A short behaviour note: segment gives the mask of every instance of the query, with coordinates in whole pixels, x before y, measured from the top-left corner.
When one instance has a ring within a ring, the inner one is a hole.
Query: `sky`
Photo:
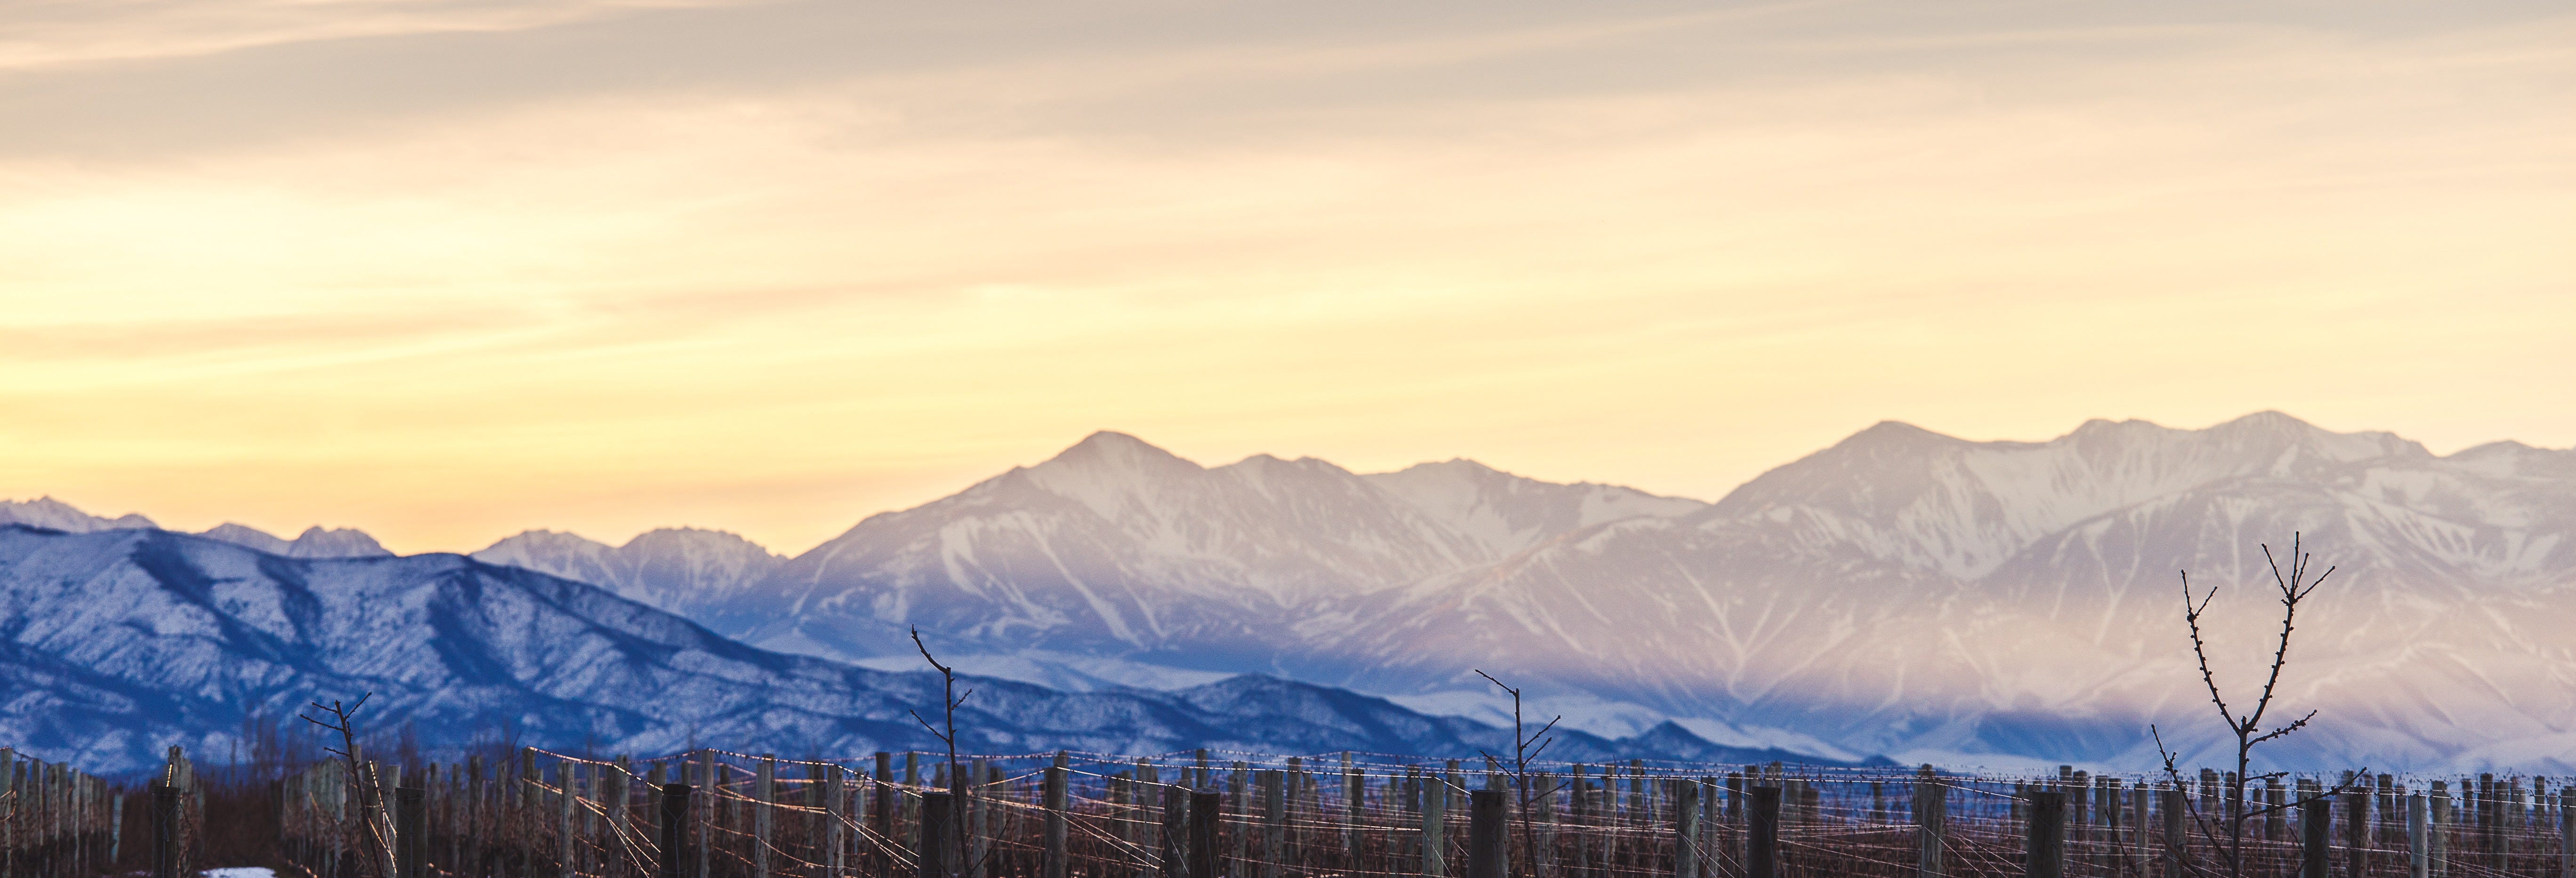
[[[2097,416],[2197,427],[2272,408],[2336,430],[2388,429],[2445,452],[2492,440],[2576,446],[2576,13],[2554,3],[1019,3],[167,0],[106,4],[44,0],[11,8],[0,61],[0,499],[50,495],[103,515],[140,511],[168,526],[360,526],[397,551],[469,550],[538,526],[615,542],[654,526],[719,527],[794,553],[876,512],[920,504],[1112,428],[1213,466],[1256,453],[1320,457],[1363,472],[1463,456],[1538,479],[1603,481],[1703,499],[1884,419],[1974,439],[2049,439]]]

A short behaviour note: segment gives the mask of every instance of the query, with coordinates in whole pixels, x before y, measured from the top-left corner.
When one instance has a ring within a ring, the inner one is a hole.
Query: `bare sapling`
[[[972,689],[962,695],[955,692],[955,669],[937,661],[927,648],[916,626],[911,631],[912,640],[927,662],[943,675],[943,707],[944,731],[931,725],[915,711],[907,711],[929,732],[946,746],[952,810],[949,834],[955,841],[956,851],[952,875],[972,871],[967,859],[968,851],[962,816],[971,812],[966,806],[969,787],[960,766],[956,742],[955,710],[972,694]]]
[[[1561,715],[1551,719],[1536,732],[1525,733],[1522,706],[1522,690],[1508,685],[1479,669],[1477,673],[1510,695],[1513,702],[1513,727],[1515,742],[1512,777],[1518,800],[1516,818],[1522,835],[1524,860],[1521,874],[1535,878],[1538,852],[1537,837],[1531,815],[1536,801],[1557,791],[1554,787],[1542,791],[1533,789],[1528,770],[1529,763],[1537,759],[1554,740],[1549,734],[1555,724],[1562,719]],[[1483,754],[1491,761],[1495,758],[1488,752]]]
[[[325,751],[343,758],[359,808],[355,818],[361,826],[358,834],[367,854],[363,859],[371,873],[383,878],[392,859],[390,816],[385,806],[386,801],[380,780],[362,759],[353,726],[353,718],[372,694],[366,692],[354,704],[344,705],[336,699],[326,706],[317,701],[310,703],[314,709],[331,717],[327,722],[307,712],[300,717],[340,737],[341,747],[332,749],[326,742]]]
[[[2313,555],[2304,552],[2299,534],[2295,531],[2287,569],[2266,544],[2261,545],[2273,576],[2281,620],[2267,676],[2250,708],[2240,713],[2224,696],[2211,668],[2207,640],[2200,621],[2219,588],[2196,594],[2185,570],[2181,572],[2185,621],[2201,677],[2217,714],[2235,738],[2236,770],[2228,776],[2223,815],[2205,814],[2191,796],[2181,796],[2194,829],[2221,854],[2223,869],[2212,870],[2183,856],[2183,839],[2167,839],[2172,854],[2195,875],[2224,874],[2232,878],[2241,878],[2245,869],[2244,844],[2247,822],[2281,810],[2295,811],[2306,803],[2342,794],[2350,782],[2281,805],[2247,808],[2246,785],[2286,776],[2285,771],[2250,774],[2251,758],[2257,747],[2300,731],[2318,715],[2315,709],[2291,722],[2266,729],[2262,723],[2271,709],[2287,658],[2300,606],[2337,568],[2310,576]],[[2167,774],[2178,789],[2188,785],[2177,764],[2181,754],[2167,748],[2153,724],[2150,729]],[[2352,776],[2368,777],[2367,768]]]

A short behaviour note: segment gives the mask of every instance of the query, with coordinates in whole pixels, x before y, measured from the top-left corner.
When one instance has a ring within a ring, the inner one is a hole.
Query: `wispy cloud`
[[[514,31],[554,26],[639,10],[751,3],[761,0],[124,0],[120,2],[82,2],[78,0],[36,0],[12,5],[10,28],[0,39],[0,71],[191,57],[274,45],[429,33]]]

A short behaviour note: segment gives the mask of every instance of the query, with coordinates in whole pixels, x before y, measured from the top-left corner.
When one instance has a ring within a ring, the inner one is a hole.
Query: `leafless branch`
[[[2182,575],[2184,615],[2190,642],[2205,687],[2218,714],[2236,740],[2236,771],[2229,773],[2225,806],[2227,833],[2224,842],[2190,795],[2181,796],[2196,828],[2224,854],[2226,875],[2241,878],[2244,866],[2244,833],[2247,820],[2292,806],[2246,808],[2247,783],[2282,776],[2278,771],[2256,777],[2250,770],[2253,748],[2304,729],[2317,714],[2313,711],[2289,724],[2262,732],[2262,722],[2273,703],[2286,662],[2299,606],[2336,568],[2332,567],[2312,578],[2307,575],[2313,556],[2303,550],[2303,536],[2295,531],[2287,570],[2266,543],[2261,546],[2274,580],[2282,617],[2268,674],[2249,710],[2241,715],[2234,711],[2214,678],[2201,619],[2219,590],[2214,586],[2204,594],[2195,594],[2186,570]],[[2156,728],[2150,728],[2172,784],[2187,788],[2189,782],[2180,774],[2176,754],[2166,749]],[[2197,874],[2207,870],[2183,857],[2183,848],[2176,842],[2176,859]]]
[[[371,696],[371,692],[362,694],[356,703],[345,706],[336,699],[327,706],[318,701],[310,702],[315,711],[329,714],[331,719],[326,721],[308,713],[300,714],[301,718],[340,738],[341,748],[332,750],[326,742],[324,750],[343,758],[359,807],[356,817],[362,828],[358,834],[368,854],[364,859],[371,874],[384,878],[391,858],[391,829],[380,779],[367,769],[361,758],[354,730],[354,717]]]
[[[943,675],[942,699],[946,733],[933,729],[914,712],[914,718],[946,745],[948,756],[948,773],[951,789],[950,833],[956,841],[956,859],[953,864],[961,873],[970,870],[966,837],[961,821],[963,815],[972,812],[964,806],[971,789],[963,775],[957,754],[955,710],[964,703],[966,696],[955,695],[955,673],[953,668],[939,662],[927,648],[918,630],[915,626],[911,631],[911,638],[925,660]]]
[[[1554,794],[1555,789],[1539,792],[1533,790],[1528,771],[1528,763],[1539,756],[1554,739],[1546,735],[1562,719],[1561,715],[1551,719],[1535,733],[1525,733],[1522,709],[1522,690],[1505,683],[1478,668],[1474,672],[1512,696],[1515,745],[1512,775],[1514,787],[1518,794],[1518,817],[1523,839],[1524,864],[1522,874],[1537,878],[1538,846],[1532,817],[1534,801],[1541,797]],[[1489,762],[1500,762],[1490,754],[1485,754]]]

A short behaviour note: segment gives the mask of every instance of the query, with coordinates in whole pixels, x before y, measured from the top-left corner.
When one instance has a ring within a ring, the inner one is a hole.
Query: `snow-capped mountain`
[[[527,530],[472,554],[478,560],[544,572],[605,587],[627,598],[683,615],[705,616],[751,584],[765,578],[786,560],[745,538],[728,532],[691,528],[664,528],[647,532],[615,547],[572,534],[545,530]]]
[[[1307,677],[1382,691],[1433,684],[1467,665],[1516,668],[1563,687],[1624,697],[1676,715],[1711,717],[1739,727],[1794,729],[1851,750],[1948,761],[2017,755],[2141,765],[2153,761],[2142,731],[2154,721],[2197,748],[2212,730],[2180,617],[2180,570],[2230,590],[2211,613],[2222,681],[2250,685],[2278,623],[2260,543],[2286,554],[2291,533],[2340,569],[2303,615],[2285,692],[2292,706],[2325,710],[2315,731],[2278,748],[2279,757],[2317,768],[2358,760],[2382,768],[2565,757],[2557,747],[2576,720],[2576,637],[2562,631],[2576,615],[2576,453],[2491,444],[2442,458],[2386,433],[2338,434],[2266,412],[2199,431],[2097,421],[2049,443],[1973,443],[1886,423],[1762,476],[1694,517],[1621,521],[1564,536],[1500,564],[1440,576],[1376,596],[1356,615],[1367,622],[1331,646],[1338,659],[1292,669]]]
[[[142,528],[72,533],[9,524],[0,530],[0,680],[0,739],[33,755],[107,773],[147,767],[171,743],[223,754],[254,717],[289,718],[309,701],[373,694],[365,722],[379,736],[408,726],[433,753],[502,739],[557,748],[660,755],[705,742],[756,751],[844,754],[931,746],[908,711],[939,703],[939,678],[929,672],[891,673],[755,649],[594,586],[456,555],[322,559],[291,558],[203,537]],[[1111,752],[1158,752],[1198,745],[1290,753],[1352,749],[1450,755],[1503,746],[1509,732],[1460,719],[1424,716],[1381,699],[1273,678],[1241,677],[1174,692],[1065,693],[1010,681],[979,679],[958,721],[967,750],[1017,753],[1058,747]],[[1559,744],[1578,759],[1623,756],[1756,759],[1787,755],[1726,749],[1670,727],[1631,742],[1567,735]]]
[[[204,536],[273,554],[303,558],[376,557],[393,555],[371,536],[357,529],[311,527],[291,541],[243,524],[228,522],[204,532]],[[93,515],[49,496],[30,501],[0,500],[0,525],[18,524],[73,533],[160,528],[153,520],[132,512],[114,519]]]
[[[1112,432],[920,508],[873,516],[702,617],[715,628],[773,648],[866,661],[902,655],[908,625],[961,641],[992,672],[1074,686],[1201,672],[1264,672],[1380,693],[1432,710],[1474,699],[1473,667],[1513,673],[1598,732],[1625,733],[1674,717],[1720,740],[1787,744],[1826,754],[1893,753],[1945,760],[2077,759],[2144,764],[2150,721],[2200,746],[2208,730],[2178,615],[2180,569],[2231,588],[2213,613],[2223,673],[2260,659],[2268,624],[2260,543],[2284,544],[2293,532],[2341,569],[2311,609],[2291,679],[2291,700],[2329,710],[2298,759],[2364,758],[2384,767],[2506,757],[2576,731],[2576,706],[2555,695],[2576,671],[2576,638],[2555,633],[2576,579],[2576,453],[2499,443],[2440,457],[2389,433],[2338,434],[2269,411],[2201,430],[2096,420],[2050,442],[1971,442],[1888,422],[1762,476],[1712,505],[1604,486],[1535,483],[1460,460],[1362,476],[1318,460],[1259,457],[1209,469]]]
[[[228,522],[204,532],[204,536],[272,554],[301,558],[347,558],[392,556],[370,535],[357,529],[311,527],[290,541],[242,524]]]
[[[972,671],[1072,691],[1195,690],[1234,674],[1264,674],[1380,695],[1420,712],[1495,718],[1477,668],[1505,675],[1583,729],[1610,737],[1643,733],[1668,720],[1711,742],[1850,758],[1877,753],[1954,765],[2071,761],[2143,769],[2154,763],[2147,725],[2196,752],[2214,735],[2180,618],[2180,569],[2223,590],[2209,621],[2221,683],[2251,686],[2277,624],[2261,543],[2284,551],[2292,533],[2337,572],[2302,614],[2281,710],[2323,710],[2313,729],[2272,751],[2285,764],[2308,768],[2507,765],[2568,771],[2576,733],[2576,451],[2494,443],[2443,456],[2388,433],[2335,433],[2269,411],[2199,430],[2096,420],[2049,442],[1973,442],[1886,422],[1761,476],[1712,504],[1602,485],[1538,483],[1458,459],[1378,475],[1267,455],[1207,468],[1120,433],[1097,433],[1054,457],[917,508],[872,516],[823,546],[785,561],[737,537],[706,531],[659,531],[617,548],[542,530],[507,539],[477,557],[600,584],[764,648],[896,669],[914,666],[906,631],[917,625]],[[122,527],[45,500],[0,511],[69,522],[66,531]]]
[[[1257,456],[1226,466],[1205,468],[1124,434],[1102,431],[1037,466],[1019,468],[917,509],[878,515],[795,559],[705,620],[712,626],[763,646],[861,660],[908,650],[902,631],[916,625],[1000,654],[1062,653],[1187,670],[1244,672],[1287,667],[1303,653],[1358,623],[1352,611],[1367,595],[1448,572],[1486,565],[1571,528],[1631,518],[1682,515],[1706,505],[1607,486],[1538,484],[1460,460],[1374,476],[1360,476],[1321,460]],[[1083,673],[1126,680],[1124,671],[1094,668]]]
[[[132,513],[113,519],[93,515],[48,496],[28,501],[0,500],[0,525],[18,524],[76,533],[83,533],[116,529],[148,529],[158,527],[151,519]]]

